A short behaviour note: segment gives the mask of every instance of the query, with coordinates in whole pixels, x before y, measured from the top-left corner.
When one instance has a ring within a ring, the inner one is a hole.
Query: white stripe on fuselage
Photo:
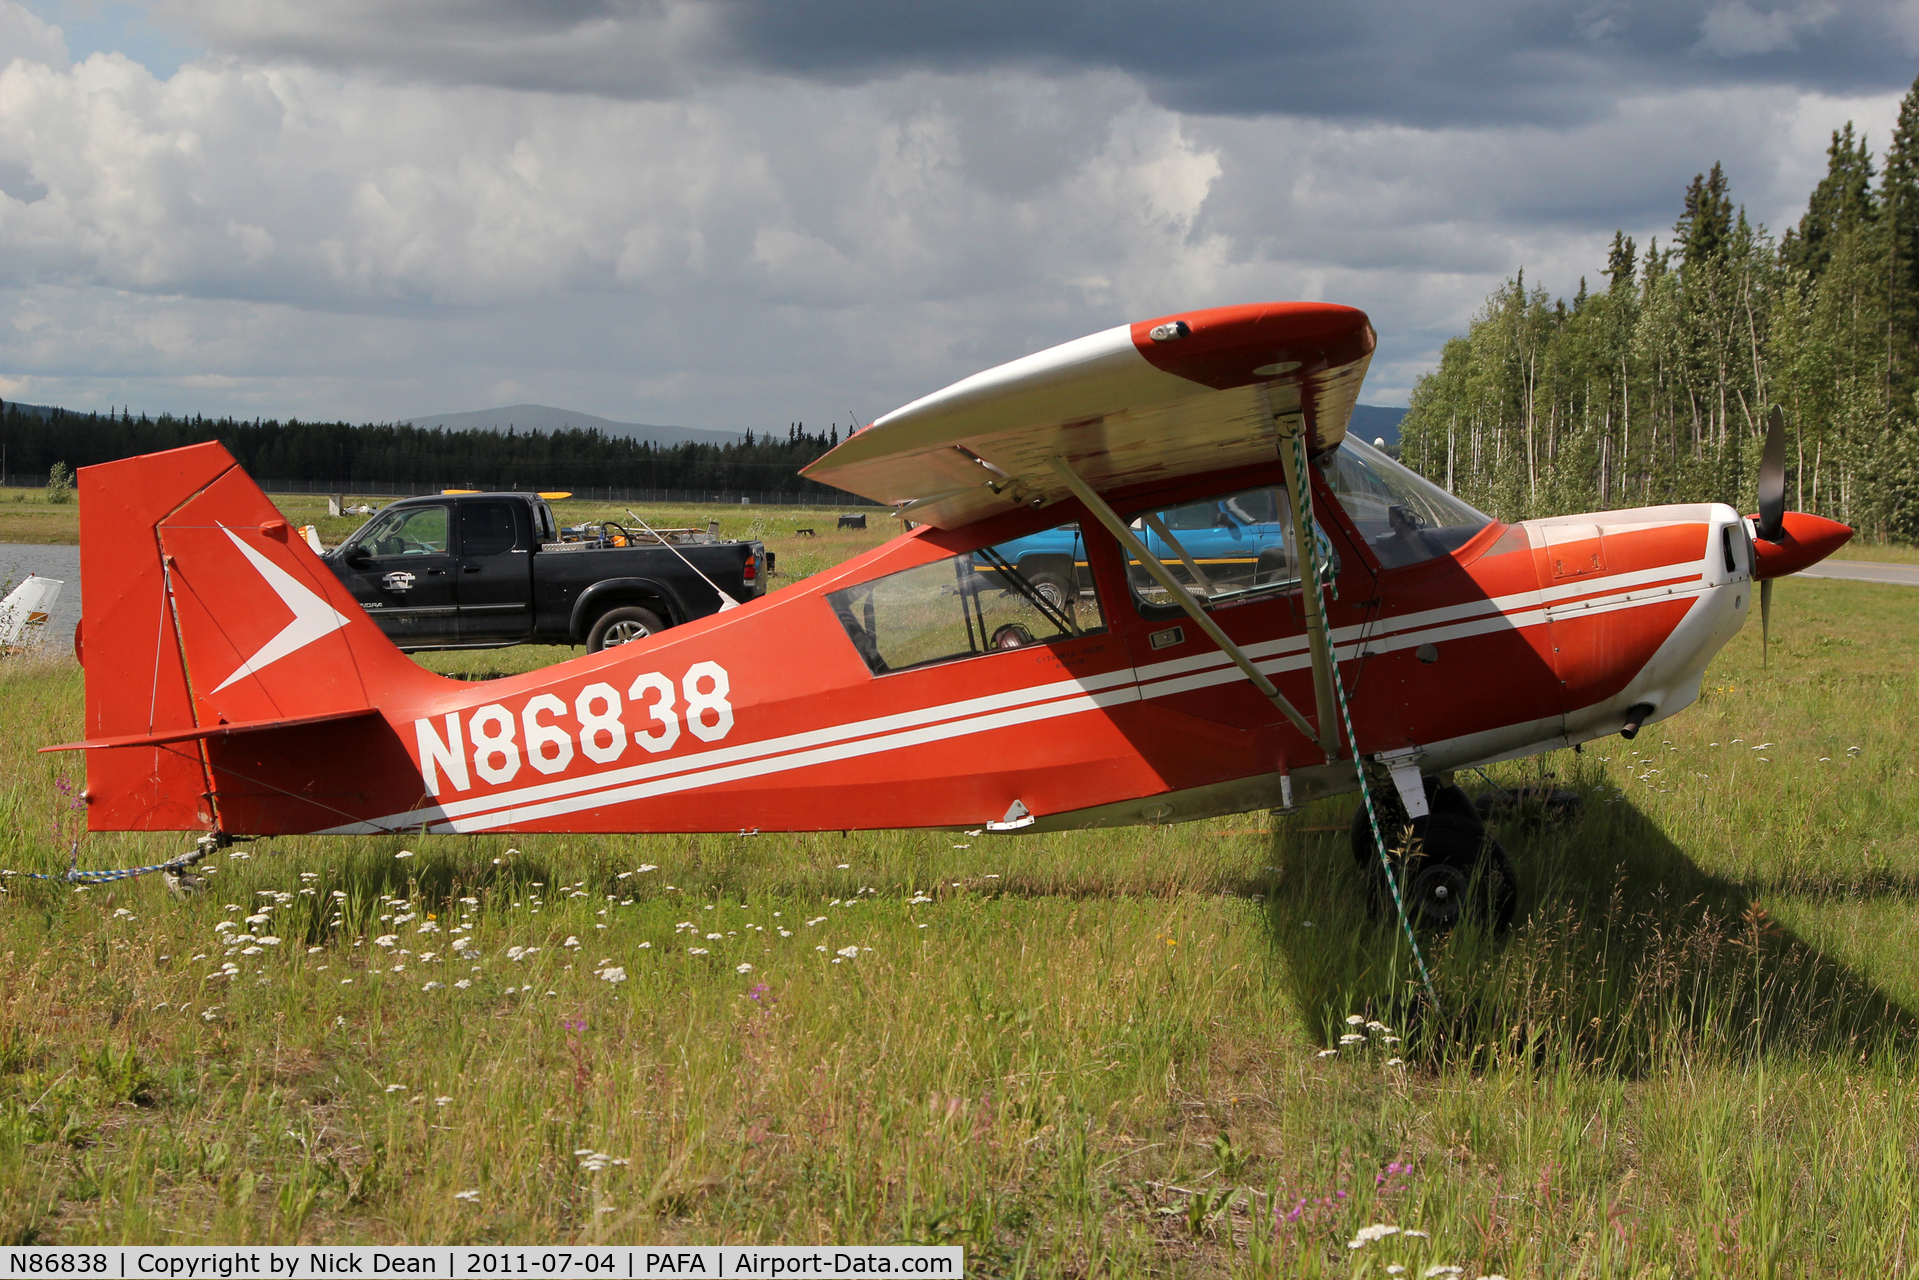
[[[1224,652],[1213,652],[990,695],[464,799],[330,829],[322,834],[366,834],[426,827],[435,832],[475,832],[620,803],[777,773],[1245,680],[1245,676]],[[1584,579],[1542,591],[1535,589],[1334,630],[1336,661],[1506,630],[1519,630],[1546,623],[1567,604],[1590,596],[1580,615],[1629,609],[1676,598],[1694,599],[1706,589],[1697,562],[1684,562],[1598,579]],[[1272,675],[1310,667],[1306,638],[1299,634],[1243,647],[1261,672]]]

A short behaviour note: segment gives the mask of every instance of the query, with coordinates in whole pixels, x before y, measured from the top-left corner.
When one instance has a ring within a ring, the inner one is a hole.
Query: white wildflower
[[[569,935],[562,944],[563,948],[572,949],[580,948],[581,944],[579,938],[575,935]]]
[[[280,946],[282,941],[280,938],[272,936],[262,936],[257,939],[259,945],[265,947]]]
[[[742,963],[735,967],[738,974],[746,974],[753,971],[754,966],[749,963]]]
[[[857,946],[849,946],[839,950],[836,954],[846,958],[855,958],[859,954],[860,948]]]
[[[476,1189],[457,1192],[453,1198],[471,1203],[477,1203],[479,1198],[479,1191]]]
[[[415,856],[414,852],[410,850],[401,850],[394,855],[396,859],[402,859],[411,858]]]
[[[455,982],[454,987],[457,989],[464,990],[470,988],[472,984],[470,980],[466,979],[462,979]]]
[[[623,967],[612,966],[599,970],[597,976],[602,980],[609,983],[618,983],[626,980],[627,974]]]
[[[424,984],[422,990],[428,992],[443,989],[444,984],[438,981],[430,981]]]
[[[1348,1248],[1354,1250],[1359,1249],[1370,1243],[1399,1233],[1400,1229],[1394,1225],[1376,1223],[1358,1230],[1354,1239],[1348,1242]]]
[[[375,945],[385,948],[390,948],[396,945],[398,941],[398,936],[394,934],[384,934],[378,936],[373,940]]]
[[[693,955],[704,955],[709,954],[709,950],[705,948],[695,947],[688,947],[688,954]]]
[[[1356,1027],[1365,1025],[1366,1020],[1362,1015],[1354,1014],[1348,1015],[1345,1020],[1348,1025]]]
[[[452,944],[452,950],[457,953],[461,953],[466,951],[474,945],[474,940],[470,937],[462,937],[455,940]]]

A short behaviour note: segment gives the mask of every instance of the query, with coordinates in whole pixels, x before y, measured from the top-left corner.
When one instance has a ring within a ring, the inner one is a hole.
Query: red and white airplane
[[[1182,820],[1296,803],[1357,788],[1355,752],[1402,818],[1425,819],[1434,774],[1564,747],[1669,717],[1696,699],[1706,664],[1747,619],[1755,585],[1818,561],[1851,536],[1845,525],[1784,510],[1776,420],[1757,522],[1705,502],[1501,524],[1345,433],[1376,339],[1364,312],[1330,304],[1276,303],[1196,311],[1123,325],[980,373],[877,419],[806,470],[809,476],[893,506],[917,527],[849,562],[734,610],[531,673],[475,684],[429,674],[395,648],[222,447],[209,443],[80,471],[86,722],[86,748],[89,829],[277,833],[774,831],[975,827],[1035,831]],[[1071,587],[1037,590],[1002,547],[1064,525]],[[1310,585],[1317,529],[1335,567],[1326,594]]]

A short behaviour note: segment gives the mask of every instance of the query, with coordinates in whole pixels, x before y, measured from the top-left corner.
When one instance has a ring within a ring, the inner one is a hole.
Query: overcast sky
[[[1365,307],[1383,340],[1363,400],[1397,405],[1491,288],[1517,270],[1567,296],[1600,266],[1613,229],[1666,239],[1689,177],[1721,160],[1750,215],[1778,231],[1798,219],[1833,127],[1856,120],[1878,154],[1919,64],[1919,0],[1634,0],[1574,2],[1015,0],[459,0],[0,0],[0,397],[75,407],[383,420],[535,400],[625,420],[733,430],[865,420],[976,370],[1129,319],[1223,303],[1305,297]]]

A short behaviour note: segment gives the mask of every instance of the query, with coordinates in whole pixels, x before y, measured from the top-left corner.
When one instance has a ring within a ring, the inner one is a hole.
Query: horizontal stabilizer
[[[289,729],[330,722],[380,716],[377,708],[365,707],[326,714],[287,719],[275,719],[236,723],[221,723],[147,734],[104,737],[42,747],[39,752],[56,752],[87,749],[105,749],[150,746],[176,742],[221,738],[233,735],[281,729]]]

